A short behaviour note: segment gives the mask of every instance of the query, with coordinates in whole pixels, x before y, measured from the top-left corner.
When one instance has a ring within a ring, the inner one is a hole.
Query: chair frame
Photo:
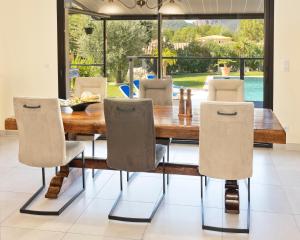
[[[101,172],[101,170],[95,170],[93,167],[92,172],[92,177],[93,179],[98,176],[98,174],[102,173]],[[95,158],[95,146],[96,140],[93,140],[92,143],[92,157]]]
[[[229,228],[217,227],[213,226],[205,225],[205,211],[203,197],[203,177],[206,179],[206,176],[203,176],[201,174],[200,179],[201,177],[201,208],[202,214],[201,212],[202,222],[202,229],[205,230],[215,231],[219,232],[232,233],[245,233],[249,234],[250,230],[250,178],[247,179],[248,184],[247,182],[248,195],[247,199],[248,203],[247,214],[247,228]],[[205,186],[207,185],[207,181],[205,181]]]
[[[35,192],[33,196],[21,207],[20,212],[20,213],[36,215],[52,215],[57,216],[61,214],[80,194],[85,191],[85,164],[84,151],[81,153],[82,157],[82,189],[78,192],[68,201],[57,211],[46,211],[30,210],[26,208],[36,199],[36,198],[44,189],[46,187],[45,172],[45,168],[42,168],[42,186],[37,190],[39,191]],[[55,167],[55,171],[57,172],[58,167]]]
[[[165,170],[165,157],[163,157],[163,188],[162,193],[159,198],[156,202],[154,207],[150,215],[150,217],[146,218],[137,218],[125,217],[113,215],[122,197],[123,193],[123,175],[121,170],[120,172],[120,192],[108,216],[109,219],[113,220],[131,222],[151,222],[154,216],[163,200],[165,196],[166,190]],[[129,178],[128,182],[129,181],[133,179],[132,178],[137,174],[133,173],[130,177],[128,171],[127,174],[127,179]]]

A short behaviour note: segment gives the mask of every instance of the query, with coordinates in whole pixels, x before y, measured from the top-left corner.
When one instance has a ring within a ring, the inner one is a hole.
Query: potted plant
[[[87,35],[91,35],[93,33],[94,29],[93,25],[91,24],[88,25],[88,26],[84,28],[85,32]]]
[[[221,71],[223,77],[224,76],[229,76],[231,69],[232,65],[236,62],[230,59],[222,59],[218,61],[218,65]]]

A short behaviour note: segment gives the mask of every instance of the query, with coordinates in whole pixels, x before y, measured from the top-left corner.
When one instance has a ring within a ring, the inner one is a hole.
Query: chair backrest
[[[208,101],[220,101],[239,102],[243,102],[244,100],[244,82],[243,80],[233,79],[213,79],[208,81]]]
[[[252,176],[253,151],[254,133],[253,129],[254,115],[254,108],[253,103],[239,102],[241,103],[227,102],[201,102],[200,117],[200,151],[199,168],[200,174],[214,178],[233,180],[244,179]]]
[[[128,99],[124,100],[118,99],[104,99],[104,107],[105,119],[107,130],[106,134],[107,138],[107,162],[108,166],[115,169],[134,172],[139,171],[148,171],[155,168],[155,133],[153,111],[153,107],[151,99]]]
[[[36,167],[50,167],[61,166],[67,164],[66,159],[66,147],[63,123],[62,121],[61,112],[58,99],[34,98],[14,98],[14,105],[15,115],[17,123],[19,135],[19,161],[25,164]]]
[[[168,106],[172,105],[172,94],[173,88],[172,79],[160,80],[157,79],[153,80],[141,80],[140,83],[140,90],[139,97],[142,98],[150,98],[153,100],[153,104],[155,105]]]
[[[95,95],[100,95],[102,100],[107,97],[107,78],[101,77],[77,77],[75,83],[75,88],[74,95],[77,97],[81,97],[81,94],[84,92],[90,92]]]

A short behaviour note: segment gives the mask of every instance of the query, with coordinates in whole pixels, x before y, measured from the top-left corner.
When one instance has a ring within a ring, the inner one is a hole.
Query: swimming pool
[[[253,101],[262,102],[263,100],[263,77],[255,76],[252,77],[246,76],[244,80],[244,96],[246,101]]]

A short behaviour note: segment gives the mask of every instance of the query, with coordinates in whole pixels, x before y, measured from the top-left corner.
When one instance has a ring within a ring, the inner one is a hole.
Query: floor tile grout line
[[[13,226],[6,226],[2,225],[1,227],[3,228],[16,229],[31,230],[45,232],[50,232],[59,233],[63,233],[63,234],[67,232],[62,231],[46,230],[44,230],[36,228],[25,227],[21,227],[17,226],[19,227]]]
[[[70,226],[66,231],[67,232],[69,232],[72,227],[77,223],[80,218],[84,213],[96,199],[96,197],[94,197],[87,205],[85,208],[79,215],[76,219]],[[96,194],[95,196],[97,196],[100,191],[104,188],[107,183],[108,185],[108,183],[113,176],[112,174],[109,178],[103,185]]]

